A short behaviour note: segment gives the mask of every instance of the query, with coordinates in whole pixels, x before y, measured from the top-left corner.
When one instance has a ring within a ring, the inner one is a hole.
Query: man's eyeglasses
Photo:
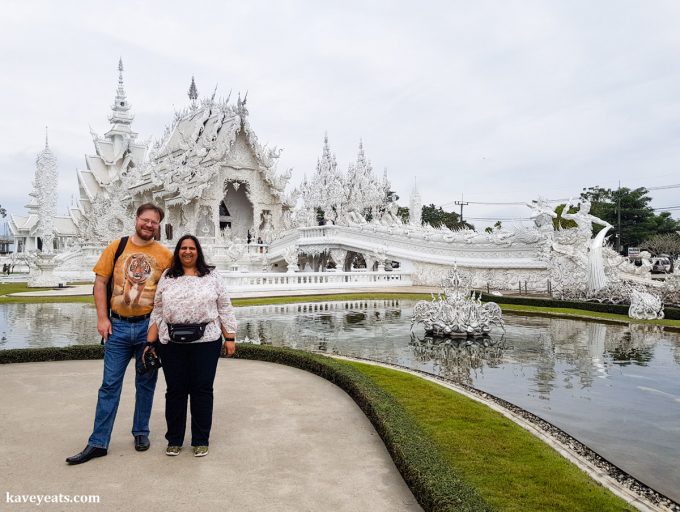
[[[138,221],[143,224],[153,226],[151,227],[156,227],[160,225],[160,223],[156,221],[150,219],[138,218]]]

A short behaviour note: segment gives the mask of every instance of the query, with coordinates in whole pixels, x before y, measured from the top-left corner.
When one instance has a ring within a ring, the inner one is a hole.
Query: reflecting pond
[[[680,500],[680,472],[676,469],[680,455],[680,335],[649,326],[633,325],[628,326],[532,316],[506,315],[506,332],[479,343],[465,340],[441,343],[425,338],[423,331],[410,332],[410,320],[414,302],[403,300],[380,300],[243,307],[236,310],[239,323],[238,341],[248,341],[358,357],[403,365],[467,384],[505,399],[555,424],[640,480],[676,500]],[[97,343],[96,314],[93,306],[80,304],[0,304],[0,349]]]

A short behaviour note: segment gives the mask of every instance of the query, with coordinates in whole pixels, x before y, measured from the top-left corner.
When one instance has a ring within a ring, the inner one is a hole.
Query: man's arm
[[[98,320],[97,323],[97,330],[106,343],[112,331],[110,320],[108,315],[107,298],[107,284],[110,278],[103,277],[99,275],[96,275],[94,287],[94,297]]]

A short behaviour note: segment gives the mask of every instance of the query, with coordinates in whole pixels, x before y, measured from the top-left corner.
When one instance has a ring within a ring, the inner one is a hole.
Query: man
[[[104,361],[103,380],[99,392],[93,431],[85,450],[65,460],[70,465],[85,463],[93,458],[106,455],[120,398],[125,371],[131,358],[139,359],[144,350],[149,319],[152,308],[157,283],[161,275],[171,264],[172,252],[153,239],[164,216],[163,210],[154,204],[148,203],[140,206],[136,214],[135,234],[128,239],[124,249],[114,264],[115,255],[121,241],[114,241],[103,252],[93,270],[95,274],[94,296],[98,319],[97,329],[104,342]],[[141,375],[135,374],[136,398],[132,432],[136,451],[146,451],[149,447],[149,422],[158,371],[151,371]],[[109,318],[107,287],[111,279],[111,317]]]

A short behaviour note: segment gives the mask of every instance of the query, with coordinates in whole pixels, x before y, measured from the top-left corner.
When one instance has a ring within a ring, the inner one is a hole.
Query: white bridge
[[[299,228],[272,242],[268,250],[267,258],[270,263],[284,259],[287,251],[296,248],[300,254],[317,255],[329,250],[352,251],[374,261],[383,257],[389,260],[399,261],[403,270],[412,270],[415,263],[436,265],[465,267],[473,269],[494,269],[547,271],[547,263],[540,258],[541,238],[534,232],[511,234],[505,238],[472,232],[458,234],[454,232],[425,231],[407,226],[393,227],[367,224],[359,226],[346,226],[330,225]],[[342,266],[346,271],[349,266]]]
[[[398,272],[314,272],[280,273],[264,272],[260,273],[238,272],[220,272],[230,292],[255,291],[281,291],[304,290],[343,289],[403,287],[412,285],[411,275]]]

